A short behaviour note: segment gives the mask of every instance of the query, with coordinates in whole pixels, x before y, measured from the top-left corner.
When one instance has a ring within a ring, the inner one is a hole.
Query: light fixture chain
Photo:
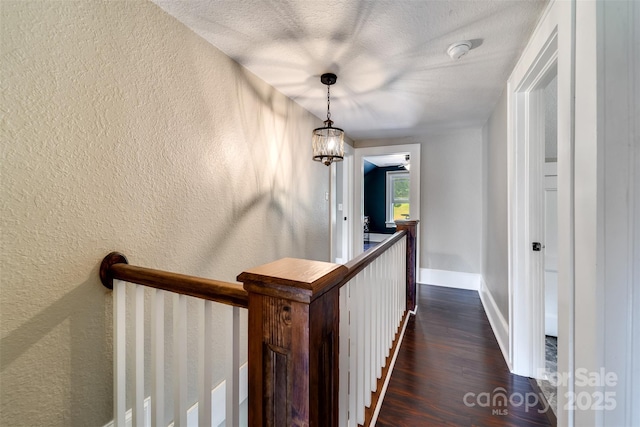
[[[330,85],[327,85],[327,120],[330,120],[331,116],[330,109]]]

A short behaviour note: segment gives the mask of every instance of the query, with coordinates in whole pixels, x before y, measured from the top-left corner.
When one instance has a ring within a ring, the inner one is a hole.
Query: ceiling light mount
[[[321,82],[324,84],[329,86],[335,84],[337,80],[337,76],[335,74],[331,73],[326,73],[321,75]]]
[[[452,60],[457,60],[464,56],[469,52],[472,47],[471,41],[465,40],[459,41],[454,43],[449,46],[447,50],[447,54],[451,57]]]
[[[313,160],[321,162],[328,166],[335,161],[342,161],[344,157],[344,130],[332,127],[333,123],[331,119],[330,104],[330,86],[336,83],[337,79],[336,75],[332,73],[326,73],[321,76],[321,82],[327,86],[327,118],[324,122],[324,127],[314,129],[312,137]]]

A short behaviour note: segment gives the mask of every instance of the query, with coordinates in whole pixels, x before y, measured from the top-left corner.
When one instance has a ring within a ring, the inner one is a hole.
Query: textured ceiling
[[[352,139],[410,136],[435,130],[482,125],[490,114],[516,61],[546,4],[545,0],[455,1],[401,0],[349,0],[331,1],[309,0],[155,0],[156,4],[255,74],[323,120],[326,116],[326,86],[321,84],[319,77],[323,72],[335,72],[339,79],[331,89],[331,112],[336,126],[343,128]],[[452,61],[446,53],[449,44],[461,40],[472,40],[473,49],[458,61]]]

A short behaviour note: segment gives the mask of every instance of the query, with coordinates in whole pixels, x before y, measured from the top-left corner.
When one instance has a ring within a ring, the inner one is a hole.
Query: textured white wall
[[[1,206],[1,416],[3,426],[99,426],[111,419],[112,392],[111,363],[111,294],[99,283],[96,272],[103,256],[111,250],[122,250],[133,264],[232,281],[242,270],[286,255],[328,260],[328,168],[311,161],[309,133],[320,121],[258,79],[155,6],[146,2],[1,2],[2,167]]]
[[[483,129],[484,145],[484,186],[485,196],[483,200],[484,207],[482,275],[486,285],[504,318],[509,319],[508,254],[507,163],[507,90],[505,89]]]
[[[421,252],[420,267],[425,268],[477,274],[481,273],[482,227],[482,133],[480,128],[454,131],[439,135],[429,135],[422,137],[421,160]]]

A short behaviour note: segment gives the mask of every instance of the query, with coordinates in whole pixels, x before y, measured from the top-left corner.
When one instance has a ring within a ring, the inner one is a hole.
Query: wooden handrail
[[[341,282],[340,286],[344,285],[370,264],[377,258],[383,254],[386,250],[392,246],[404,236],[408,234],[406,230],[402,230],[395,233],[390,237],[386,239],[380,244],[369,249],[345,264],[343,265],[348,268],[348,272]]]
[[[243,308],[248,308],[248,294],[241,284],[228,282],[192,276],[148,268],[130,265],[123,254],[116,252],[112,252],[103,259],[100,268],[100,278],[105,287],[113,290],[113,280],[117,279],[154,288],[191,296]]]

